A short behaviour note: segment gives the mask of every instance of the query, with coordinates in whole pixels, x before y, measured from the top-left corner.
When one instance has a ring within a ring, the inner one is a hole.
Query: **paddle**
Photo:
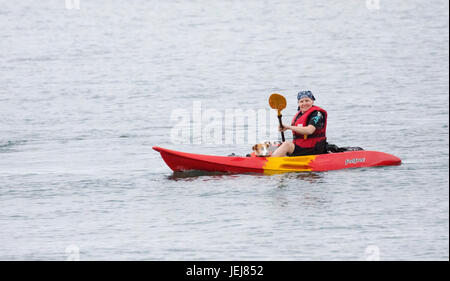
[[[286,100],[282,95],[275,93],[269,97],[269,105],[270,105],[272,109],[276,109],[278,110],[278,114],[279,124],[281,128],[282,126],[282,120],[281,110],[283,110],[286,106]],[[281,132],[282,140],[284,143],[285,141],[284,132]]]

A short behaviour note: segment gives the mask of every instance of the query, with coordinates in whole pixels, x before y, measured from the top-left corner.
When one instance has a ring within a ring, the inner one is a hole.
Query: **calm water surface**
[[[67,9],[64,1],[5,1],[0,9],[0,260],[311,260],[449,260],[449,52],[448,1],[379,1],[379,10],[366,6],[366,1],[160,1],[80,1],[80,9]],[[169,134],[175,123],[170,115],[175,108],[192,112],[193,102],[201,102],[204,109],[268,109],[267,99],[271,92],[280,92],[288,98],[288,106],[283,114],[286,121],[295,114],[296,92],[302,88],[312,89],[318,104],[329,111],[328,135],[330,142],[344,146],[350,145],[395,154],[404,161],[401,166],[267,176],[257,175],[173,174],[152,147],[156,145],[179,150],[218,155],[247,154],[253,144],[174,144]]]

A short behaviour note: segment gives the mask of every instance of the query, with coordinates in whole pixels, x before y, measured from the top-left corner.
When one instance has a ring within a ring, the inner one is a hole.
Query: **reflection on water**
[[[282,188],[283,186],[283,182],[292,182],[292,180],[300,180],[305,181],[311,183],[316,183],[321,179],[323,178],[323,173],[315,172],[290,172],[292,173],[287,173],[280,175],[279,174],[280,181],[280,185],[277,187]]]
[[[279,208],[292,207],[299,210],[310,208],[323,208],[324,204],[330,201],[327,197],[327,193],[320,188],[316,188],[324,179],[326,172],[291,172],[287,173],[270,175],[258,173],[237,173],[215,172],[194,170],[182,171],[174,172],[166,178],[169,180],[191,182],[198,180],[205,181],[213,181],[217,180],[229,185],[228,180],[246,176],[259,178],[264,182],[271,186],[269,193],[269,197],[273,200],[273,204]],[[242,190],[248,191],[248,185],[244,183]],[[255,185],[250,188],[256,191],[259,185]],[[245,197],[244,192],[240,196]]]
[[[168,176],[167,179],[177,181],[183,180],[186,181],[191,181],[196,179],[200,177],[204,177],[206,176],[211,177],[217,179],[228,177],[237,177],[237,174],[233,173],[223,172],[217,172],[205,171],[195,170],[192,170],[188,171],[177,171]]]
[[[230,177],[235,178],[239,177],[239,175],[250,175],[258,177],[278,178],[280,179],[275,187],[282,188],[286,185],[293,180],[301,180],[306,181],[310,183],[316,183],[323,178],[323,174],[316,172],[296,172],[280,173],[269,175],[270,174],[252,173],[242,173],[222,172],[218,172],[195,170],[190,170],[188,171],[174,171],[171,175],[167,176],[167,179],[176,181],[183,180],[193,180],[202,177],[211,177],[215,179],[225,179]]]
[[[326,202],[328,202],[325,197],[325,193],[312,188],[324,178],[325,173],[311,172],[298,172],[296,173],[288,173],[281,175],[273,176],[273,178],[277,178],[274,191],[274,204],[279,207],[297,206],[301,208],[314,207],[321,207]],[[297,186],[298,192],[293,191],[293,186]],[[289,196],[285,195],[289,193]]]

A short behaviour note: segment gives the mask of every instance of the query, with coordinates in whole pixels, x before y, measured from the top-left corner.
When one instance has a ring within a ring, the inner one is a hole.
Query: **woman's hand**
[[[280,127],[278,128],[280,132],[285,132],[285,131],[290,129],[290,126],[288,126],[282,125],[282,127],[278,126]]]

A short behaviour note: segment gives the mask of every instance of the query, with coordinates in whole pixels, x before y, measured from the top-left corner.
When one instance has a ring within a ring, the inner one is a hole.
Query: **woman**
[[[294,117],[290,126],[283,125],[279,129],[281,133],[287,130],[292,130],[293,134],[293,141],[286,141],[270,156],[274,157],[297,156],[327,153],[326,140],[327,112],[323,109],[314,105],[315,98],[311,92],[312,91],[300,91],[297,96],[298,100],[298,112]]]

